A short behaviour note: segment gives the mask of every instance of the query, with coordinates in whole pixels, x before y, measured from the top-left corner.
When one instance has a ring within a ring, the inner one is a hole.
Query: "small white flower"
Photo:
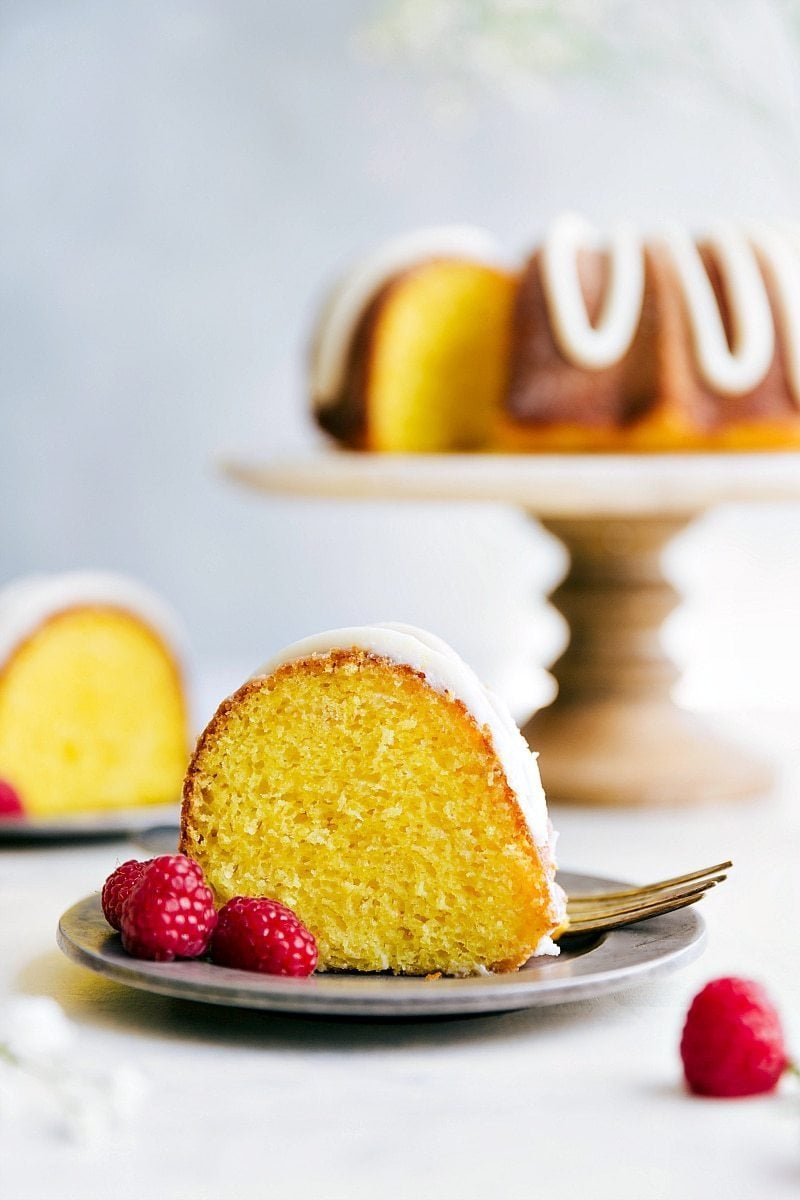
[[[10,999],[0,1006],[0,1129],[12,1121],[32,1123],[53,1133],[83,1142],[95,1140],[136,1117],[141,1109],[147,1091],[145,1078],[137,1068],[127,1063],[99,1069],[87,1065],[79,1044],[78,1033],[56,1002],[45,997],[21,997]]]
[[[75,1039],[74,1031],[59,1005],[50,997],[15,997],[7,1001],[0,1009],[0,1043],[4,1044],[9,1054],[20,1063],[50,1062],[67,1054]]]
[[[643,3],[639,0],[384,0],[377,13],[355,30],[353,49],[368,61],[402,63],[427,82],[433,98],[461,93],[466,107],[491,96],[531,111],[574,78],[617,90],[622,87],[659,89],[681,80],[744,106],[752,113],[775,118],[783,125],[788,111],[795,114],[797,41],[800,33],[800,0],[773,0],[768,4],[744,0],[740,22],[752,26],[753,54],[748,57],[731,40],[730,0],[680,5],[681,17],[675,20],[674,6]]]

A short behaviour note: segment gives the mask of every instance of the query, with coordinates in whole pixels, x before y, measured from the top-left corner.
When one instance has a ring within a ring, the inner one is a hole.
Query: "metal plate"
[[[58,929],[58,944],[68,958],[114,981],[145,991],[206,1003],[305,1015],[402,1019],[502,1012],[592,998],[648,981],[688,963],[700,953],[705,941],[704,922],[694,909],[686,909],[561,949],[559,958],[536,958],[512,974],[433,979],[324,972],[304,980],[262,975],[219,967],[203,960],[155,963],[130,958],[103,918],[98,894],[78,902],[62,916]],[[560,871],[559,880],[570,895],[628,885],[615,880]]]
[[[27,842],[51,842],[128,837],[144,831],[159,823],[174,825],[180,814],[180,804],[153,805],[130,809],[102,810],[58,816],[35,818],[0,818],[0,844],[19,844]]]

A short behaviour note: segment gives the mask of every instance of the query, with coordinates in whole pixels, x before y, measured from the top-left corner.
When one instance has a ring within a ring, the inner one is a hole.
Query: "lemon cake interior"
[[[318,938],[320,969],[463,974],[516,969],[533,954],[555,951],[549,936],[561,921],[561,892],[554,883],[551,833],[535,760],[510,716],[451,649],[434,637],[402,625],[335,631],[291,646],[222,705],[198,743],[185,783],[181,849],[200,862],[219,903],[235,895],[267,895],[289,905]]]
[[[515,277],[497,262],[498,248],[488,236],[459,226],[397,238],[364,261],[331,297],[312,355],[312,388],[320,422],[330,433],[361,448],[390,452],[474,450],[487,444],[507,385]]]
[[[182,637],[174,617],[156,597],[136,583],[112,574],[79,573],[20,581],[0,594],[0,776],[15,788],[27,814],[37,817],[177,801],[188,758],[187,714],[177,649]]]

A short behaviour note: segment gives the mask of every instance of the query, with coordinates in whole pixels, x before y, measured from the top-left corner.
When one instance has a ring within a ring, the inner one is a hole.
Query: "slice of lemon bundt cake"
[[[26,814],[36,817],[177,801],[189,755],[187,717],[179,660],[183,636],[176,618],[158,598],[138,583],[113,574],[80,572],[22,579],[0,591],[0,778],[14,789]]]
[[[563,895],[554,880],[553,838],[535,759],[507,711],[449,646],[427,633],[399,624],[335,630],[291,645],[221,705],[199,741],[185,781],[180,849],[199,862],[220,904],[236,895],[268,896],[290,906],[318,940],[320,968],[419,974],[439,972],[455,975],[516,969],[533,955],[556,951],[550,937],[563,917]]]

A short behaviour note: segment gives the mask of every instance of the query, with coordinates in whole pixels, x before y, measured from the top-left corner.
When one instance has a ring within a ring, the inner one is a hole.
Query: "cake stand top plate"
[[[800,452],[646,454],[552,454],[532,455],[470,454],[432,454],[408,455],[322,450],[297,456],[283,455],[261,462],[230,459],[221,464],[225,474],[234,481],[266,494],[309,498],[389,500],[498,502],[522,506],[538,516],[556,518],[599,516],[616,517],[690,515],[722,502],[753,502],[800,501]]]

